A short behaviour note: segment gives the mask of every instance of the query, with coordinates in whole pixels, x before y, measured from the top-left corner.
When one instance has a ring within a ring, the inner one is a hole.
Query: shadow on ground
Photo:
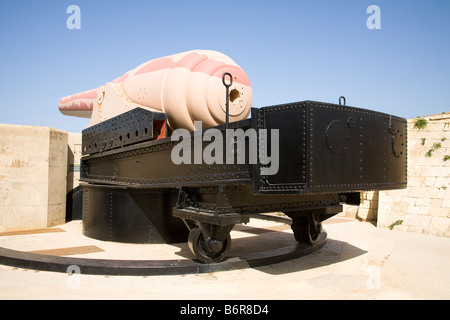
[[[317,251],[299,258],[275,264],[254,268],[260,271],[274,275],[285,274],[318,268],[349,260],[361,256],[368,252],[346,242],[332,239],[328,239],[325,246]]]
[[[280,261],[275,258],[272,263],[266,265],[253,267],[250,262],[249,267],[270,274],[283,274],[295,272],[317,268],[337,263],[358,257],[368,252],[346,242],[333,239],[327,239],[325,245],[318,249],[299,257],[292,259]],[[232,261],[237,258],[241,258],[259,253],[264,254],[264,252],[280,250],[295,247],[301,249],[309,247],[300,245],[296,242],[292,233],[288,232],[282,232],[260,228],[256,228],[240,225],[235,230],[246,235],[236,238],[232,238],[232,242],[228,257],[225,261]],[[176,254],[185,259],[196,259],[190,251],[186,243],[177,243],[171,245],[180,248]]]

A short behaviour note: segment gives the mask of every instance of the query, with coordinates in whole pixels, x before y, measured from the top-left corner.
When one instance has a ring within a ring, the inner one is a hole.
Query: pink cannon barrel
[[[250,82],[244,71],[231,59],[225,55],[216,51],[206,50],[195,50],[151,60],[127,72],[120,77],[98,88],[62,98],[59,102],[59,110],[65,115],[91,118],[90,126],[137,107],[142,107],[166,113],[168,118],[168,124],[172,129],[183,128],[194,131],[194,121],[202,121],[203,127],[206,128],[225,123],[226,119],[226,109],[225,88],[222,82],[222,75],[227,72],[233,76],[233,83],[229,90],[229,118],[230,122],[246,119],[249,115],[252,103],[252,90]]]

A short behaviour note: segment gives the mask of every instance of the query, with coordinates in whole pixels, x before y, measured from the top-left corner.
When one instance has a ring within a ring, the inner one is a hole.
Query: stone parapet
[[[19,125],[0,124],[0,232],[44,228],[64,223],[66,207],[68,133],[64,131],[51,128]]]
[[[401,230],[450,237],[450,161],[444,157],[450,155],[450,113],[422,117],[428,122],[425,128],[419,129],[414,126],[417,119],[408,119],[408,189],[400,190],[384,191],[380,192],[377,223],[378,227],[389,227]]]

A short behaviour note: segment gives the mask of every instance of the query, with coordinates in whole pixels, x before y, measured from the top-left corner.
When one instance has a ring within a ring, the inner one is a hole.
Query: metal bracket
[[[202,223],[221,226],[233,225],[239,223],[245,223],[249,221],[249,215],[234,212],[233,208],[229,204],[226,195],[223,191],[222,187],[219,187],[216,199],[216,203],[209,208],[205,208],[203,204],[198,201],[193,194],[191,194],[190,189],[182,187],[179,192],[179,195],[176,207],[172,211],[174,217],[182,218],[190,230],[193,227],[192,222],[198,225]],[[186,222],[187,219],[190,222]]]
[[[226,123],[225,128],[228,129],[229,129],[229,89],[233,83],[232,75],[230,73],[226,72],[227,73],[224,73],[222,77],[222,81],[224,85],[226,88]],[[226,76],[229,76],[229,83],[226,82]]]

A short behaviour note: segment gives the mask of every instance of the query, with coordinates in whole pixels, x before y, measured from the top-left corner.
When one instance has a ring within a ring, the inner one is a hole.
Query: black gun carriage
[[[359,191],[398,189],[407,187],[407,128],[405,119],[382,113],[343,105],[311,101],[286,104],[252,109],[249,119],[214,127],[222,135],[224,146],[231,139],[231,145],[236,147],[232,161],[218,161],[211,163],[194,161],[177,164],[173,161],[173,150],[184,139],[173,139],[173,133],[168,126],[165,114],[137,108],[83,130],[82,141],[81,178],[83,191],[82,219],[84,235],[103,240],[138,243],[170,243],[187,241],[191,252],[203,263],[218,263],[224,259],[231,243],[230,233],[234,225],[248,222],[252,215],[271,212],[282,212],[292,219],[292,229],[297,242],[315,245],[322,231],[322,222],[342,211],[342,202],[359,202]],[[204,152],[212,142],[201,138],[209,129],[189,132],[191,157]],[[276,173],[263,174],[269,165],[258,157],[250,158],[254,150],[268,156],[278,153]],[[257,141],[249,133],[244,140],[238,141],[236,136],[227,135],[240,129],[243,133],[254,131]],[[265,143],[261,143],[263,129],[267,134]],[[244,151],[245,158],[238,159]],[[275,132],[277,140],[271,140]]]

